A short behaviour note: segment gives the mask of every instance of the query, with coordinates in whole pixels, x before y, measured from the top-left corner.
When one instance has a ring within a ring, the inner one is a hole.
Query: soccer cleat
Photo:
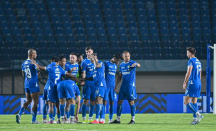
[[[201,122],[200,121],[204,118],[204,116],[200,114],[201,115],[197,116],[197,124]]]
[[[88,122],[90,123],[94,121],[95,120],[89,120]]]
[[[70,119],[69,123],[72,124],[76,124],[76,122],[72,119]]]
[[[39,123],[36,119],[36,121],[32,121],[31,124],[40,124],[40,121]]]
[[[95,120],[91,122],[89,123],[91,124],[99,124],[99,121]]]
[[[53,121],[53,124],[57,124],[57,122],[55,121]]]
[[[59,120],[57,120],[57,124],[61,124],[61,121]]]
[[[135,124],[135,122],[136,121],[132,120],[127,124]]]
[[[109,124],[113,122],[113,120],[109,120]]]
[[[99,124],[105,124],[105,121],[100,121]]]
[[[114,122],[110,122],[110,124],[120,124],[121,122],[117,120],[112,121]]]
[[[83,124],[84,122],[85,124],[90,122],[87,120],[83,120]]]
[[[66,123],[66,120],[63,118],[61,123],[64,124]]]
[[[69,124],[69,120],[67,120],[66,119],[65,124]]]
[[[53,124],[53,121],[50,121],[46,124]]]
[[[196,125],[197,123],[197,119],[193,119],[193,121],[189,124],[192,125]]]
[[[47,123],[49,122],[45,119],[46,120],[42,119],[42,123]]]
[[[18,113],[16,116],[16,121],[19,125],[20,123],[20,115]]]

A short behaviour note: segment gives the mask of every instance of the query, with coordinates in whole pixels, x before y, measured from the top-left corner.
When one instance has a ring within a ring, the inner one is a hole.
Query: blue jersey
[[[25,88],[33,88],[38,87],[39,89],[38,81],[38,77],[36,67],[34,64],[31,64],[31,60],[29,59],[25,60],[22,64],[22,71],[24,71],[25,75]]]
[[[49,75],[45,86],[44,89],[48,89],[48,88],[50,84],[50,82]],[[46,67],[49,67],[57,65],[56,64],[56,62],[53,62]]]
[[[120,68],[120,73],[122,73],[123,77],[122,85],[124,86],[128,86],[130,85],[135,87],[136,73],[136,67],[130,67],[135,63],[136,63],[135,61],[131,60],[130,61],[126,63],[124,62],[121,63]]]
[[[105,66],[104,66],[103,62],[99,61],[97,62],[102,65],[101,66],[100,68],[96,68],[95,66],[94,71],[94,75],[93,76],[95,85],[99,86],[103,86],[106,87],[105,75],[104,70],[105,70]]]
[[[79,69],[79,65],[77,63],[73,64],[72,64],[69,62],[66,63],[66,64],[69,71],[75,67],[76,67],[76,70],[72,71],[71,74],[76,77]]]
[[[61,80],[61,77],[65,75],[66,73],[65,69],[64,71],[63,68],[61,66],[57,65],[55,66],[48,66],[46,67],[46,71],[48,71],[49,78],[50,82],[50,86],[48,87],[52,88],[58,85],[58,84]]]
[[[114,63],[113,63],[109,60],[108,60],[104,62],[105,70],[105,78],[107,87],[115,87],[115,77],[117,69],[117,65]]]
[[[86,78],[90,78],[93,77],[94,68],[94,64],[92,63],[90,59],[85,58],[82,62],[81,64],[82,72],[86,72]]]
[[[189,59],[188,63],[188,67],[191,66],[193,67],[191,74],[189,78],[189,82],[191,82],[188,84],[195,84],[200,85],[201,83],[200,75],[201,71],[201,67],[202,69],[200,61],[195,57],[194,57],[190,59]]]

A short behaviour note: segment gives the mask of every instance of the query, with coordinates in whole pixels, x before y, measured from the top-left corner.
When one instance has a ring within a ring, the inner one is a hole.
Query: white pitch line
[[[96,130],[85,130],[75,129],[71,129],[57,128],[42,128],[40,129],[45,129],[58,130],[72,130],[85,131],[98,131]],[[8,129],[12,127],[10,127],[0,127],[0,129]],[[15,128],[24,129],[28,129],[27,127],[17,127]],[[29,128],[29,130],[30,129],[32,128]]]

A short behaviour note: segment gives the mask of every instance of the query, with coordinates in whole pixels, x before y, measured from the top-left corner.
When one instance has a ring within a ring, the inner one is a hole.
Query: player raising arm
[[[111,124],[120,124],[120,119],[122,110],[122,106],[123,100],[128,100],[129,103],[131,107],[131,114],[132,118],[130,122],[127,124],[135,124],[135,113],[136,109],[134,101],[137,97],[135,84],[136,76],[136,68],[141,66],[140,64],[132,60],[130,60],[130,53],[127,51],[125,51],[122,53],[124,61],[120,66],[120,73],[117,79],[115,87],[115,91],[117,92],[117,86],[120,82],[123,77],[123,79],[122,84],[119,93],[117,111],[117,119],[110,123]]]

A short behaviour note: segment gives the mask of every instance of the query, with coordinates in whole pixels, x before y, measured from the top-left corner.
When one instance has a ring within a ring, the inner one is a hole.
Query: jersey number
[[[57,84],[57,82],[60,78],[60,74],[56,74],[57,79],[56,77],[55,80],[55,84]]]
[[[27,77],[27,78],[31,78],[31,72],[29,68],[26,68],[25,70]]]
[[[201,65],[197,65],[197,74],[198,76],[201,70]]]

